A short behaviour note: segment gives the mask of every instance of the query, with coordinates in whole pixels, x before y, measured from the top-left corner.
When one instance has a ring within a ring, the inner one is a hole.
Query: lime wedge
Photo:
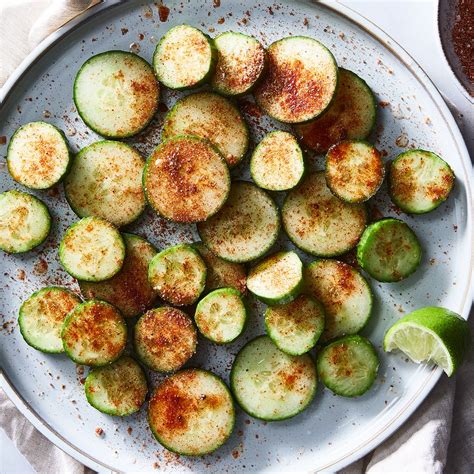
[[[453,375],[461,364],[468,350],[470,339],[470,333],[468,323],[457,314],[449,310],[438,307],[426,307],[414,311],[397,321],[387,332],[384,339],[384,351],[389,352],[397,349],[403,352],[416,363],[425,362],[433,362],[440,366],[448,376]]]

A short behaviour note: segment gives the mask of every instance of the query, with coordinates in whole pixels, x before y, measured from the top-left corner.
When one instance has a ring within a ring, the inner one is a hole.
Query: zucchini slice
[[[422,251],[418,238],[406,223],[398,219],[390,218],[385,218],[369,225],[362,236],[357,247],[357,260],[359,265],[371,276],[375,279],[382,282],[396,282],[408,277],[417,269],[421,261]]]
[[[123,265],[125,257],[125,245],[121,234],[114,226],[104,219],[96,217],[85,217],[68,228],[60,244],[59,251],[59,258],[62,265],[69,274],[79,280],[90,281],[101,281],[109,279],[119,272]]]
[[[250,270],[247,279],[247,288],[259,299],[268,304],[281,304],[290,302],[298,295],[302,288],[303,284],[303,265],[298,255],[292,251],[286,252],[279,252],[268,257]]]
[[[354,397],[361,396],[371,388],[377,376],[379,364],[379,359],[375,349],[368,339],[358,335],[352,335],[337,340],[322,349],[318,356],[317,364],[318,376],[327,387],[336,394],[345,397]]]
[[[99,282],[92,282],[78,281],[84,299],[97,299],[109,302],[119,309],[123,315],[128,318],[141,314],[152,306],[158,295],[151,285],[148,279],[148,265],[157,252],[153,245],[135,234],[122,234],[126,249],[125,258],[121,271],[108,280]]]
[[[51,217],[47,207],[41,200],[30,194],[14,190],[10,190],[0,194],[0,249],[8,253],[19,253],[26,252],[38,246],[44,242],[48,236],[51,228]]]
[[[110,365],[103,367],[98,367],[91,370],[86,378],[84,386],[86,397],[91,406],[103,413],[116,416],[127,416],[139,411],[145,400],[148,390],[147,382],[144,371],[141,367],[132,357],[126,356],[122,356]]]
[[[167,87],[173,89],[188,89],[202,84],[210,78],[214,71],[217,58],[217,51],[211,38],[200,30],[188,25],[179,25],[170,29],[161,39],[157,45],[153,57],[153,64],[158,80]]]
[[[107,365],[118,359],[125,348],[127,340],[127,326],[120,312],[110,304],[100,300],[92,300],[78,305],[69,313],[64,322],[61,334],[64,350],[70,359],[79,364],[97,367]]]
[[[365,327],[372,313],[373,299],[372,293],[368,282],[356,269],[345,263],[334,260],[320,259],[313,262],[305,268],[304,274],[305,282],[305,291],[323,304],[325,309],[325,330],[321,338],[324,342],[345,335],[355,334]]]
[[[375,127],[377,107],[375,96],[365,81],[351,71],[339,67],[338,86],[333,101],[322,116],[306,124],[300,124],[293,126],[300,140],[305,147],[319,154],[325,153],[331,146],[343,140],[363,140],[367,138]]]
[[[215,71],[211,81],[211,85],[216,92],[229,96],[238,96],[243,95],[251,91],[264,72],[266,64],[266,54],[265,50],[259,41],[253,37],[241,33],[233,32],[226,32],[219,35],[214,39],[214,43],[217,50],[218,58]]]
[[[61,335],[62,326],[66,317],[81,301],[79,297],[67,289],[58,287],[46,287],[32,294],[20,307],[18,320],[20,331],[27,344],[36,349],[48,353],[60,353],[64,351]]]
[[[177,101],[166,117],[164,122],[162,135],[163,139],[168,139],[178,135],[194,135],[208,140],[217,147],[230,167],[237,165],[243,158],[247,152],[249,141],[249,132],[245,121],[237,108],[227,99],[217,94],[209,92],[202,92],[189,95]]]
[[[100,135],[111,138],[123,138],[137,134],[147,126],[152,119],[158,107],[159,95],[159,85],[155,77],[152,67],[143,59],[135,54],[124,51],[110,51],[94,55],[82,65],[75,78],[73,98],[79,114],[86,125]]]
[[[218,211],[227,199],[230,187],[230,176],[228,168],[221,154],[207,141],[197,137],[189,136],[178,136],[170,139],[160,144],[152,153],[146,162],[143,178],[143,183],[146,196],[150,204],[161,216],[176,222],[196,222],[205,220]]]
[[[268,71],[262,81],[255,90],[255,98],[259,106],[270,116],[282,122],[289,123],[299,123],[313,119],[325,111],[331,102],[335,93],[338,80],[338,67],[332,54],[324,45],[312,38],[301,36],[293,36],[278,40],[270,45],[267,49],[268,60],[269,64]]]
[[[233,431],[235,420],[235,412],[232,397],[225,383],[217,376],[205,370],[199,369],[186,369],[171,376],[158,386],[150,399],[148,411],[148,419],[151,430],[158,442],[167,449],[182,455],[191,456],[200,456],[214,451],[225,443]]]
[[[246,344],[237,355],[232,367],[230,376],[231,388],[236,400],[243,410],[253,417],[269,421],[283,420],[294,416],[302,412],[312,401],[316,392],[317,380],[315,364],[308,354],[297,356],[288,355],[277,348],[268,336],[259,336]]]
[[[302,179],[305,169],[303,155],[302,151],[293,135],[287,132],[281,131],[273,131],[266,135],[254,150],[250,162],[250,171],[253,179],[258,186],[264,189],[275,191],[284,191],[294,188]]]
[[[39,121],[25,124],[16,130],[9,143],[6,160],[9,172],[13,179],[19,183],[31,189],[48,189],[61,181],[68,171],[71,161],[71,156],[67,142],[63,133],[53,125]]]
[[[418,149],[408,151],[401,154],[391,163],[389,177],[389,190],[392,200],[399,208],[408,213],[420,214],[432,211],[447,199],[454,185],[455,175],[448,164],[433,152]]]
[[[219,257],[210,250],[201,242],[197,242],[192,245],[199,253],[205,263],[207,268],[206,285],[205,290],[210,291],[215,289],[228,287],[233,288],[240,292],[242,294],[246,294],[246,281],[247,277],[246,270],[244,265],[227,261]]]
[[[327,185],[333,194],[342,200],[351,203],[357,203],[364,202],[373,197],[380,187],[384,178],[384,165],[379,151],[374,147],[366,142],[358,141],[343,141],[332,146],[327,153],[326,158],[326,181]]]
[[[321,304],[311,297],[304,295],[300,295],[293,301],[287,304],[268,307],[265,313],[265,324],[267,333],[277,347],[282,351],[288,354],[297,356],[305,353],[312,349],[316,344],[323,331],[325,324],[325,313]]]
[[[240,292],[232,288],[221,288],[211,292],[200,301],[197,305],[194,318],[197,326],[202,335],[213,342],[220,344],[224,344],[232,342],[243,332],[247,318],[247,311]]]
[[[82,149],[75,158],[70,172],[67,177],[64,184],[66,198],[71,207],[79,217],[95,216],[104,218],[118,227],[126,225],[137,219],[145,209],[145,198],[142,186],[142,178],[145,161],[136,150],[124,143],[113,141],[101,141],[88,146]]]
[[[175,371],[182,367],[195,353],[197,342],[197,333],[192,321],[184,312],[178,309],[164,306],[150,310],[140,317],[135,327],[134,340],[135,350],[142,363],[152,370],[160,372],[170,372]]]
[[[307,176],[298,187],[288,193],[282,208],[282,217],[283,225],[288,236],[297,247],[313,255],[320,256],[335,256],[345,253],[356,245],[365,228],[367,220],[367,212],[364,204],[350,204],[342,201],[333,195],[326,184],[324,172],[317,172]]]
[[[236,181],[232,185],[228,200],[220,211],[205,222],[198,224],[198,232],[205,245],[218,256],[228,261],[241,263],[253,260],[265,254],[272,246],[276,240],[280,229],[280,219],[278,209],[272,198],[264,191],[260,189],[250,182]]]
[[[178,244],[162,251],[153,257],[149,263],[148,276],[149,281],[153,289],[156,290],[161,298],[166,301],[177,306],[190,305],[197,301],[205,287],[207,269],[205,264],[199,253],[191,245],[185,244]]]

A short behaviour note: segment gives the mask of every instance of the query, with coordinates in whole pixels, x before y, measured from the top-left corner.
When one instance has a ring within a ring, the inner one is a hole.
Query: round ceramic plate
[[[279,38],[295,33],[315,37],[331,49],[340,65],[361,75],[375,92],[379,103],[379,119],[373,139],[387,160],[412,147],[429,148],[446,159],[456,173],[457,183],[449,201],[428,215],[412,217],[400,213],[390,203],[384,186],[371,205],[376,216],[398,216],[410,224],[422,240],[424,255],[421,268],[407,280],[396,284],[371,283],[376,301],[373,318],[364,332],[377,346],[381,359],[380,372],[372,391],[355,400],[340,398],[320,386],[314,402],[303,414],[285,422],[270,423],[256,421],[239,410],[234,433],[226,445],[213,454],[197,459],[174,456],[162,448],[153,438],[147,426],[145,410],[125,419],[103,415],[87,404],[83,391],[84,368],[73,365],[65,356],[44,355],[24,344],[16,322],[19,305],[30,293],[45,285],[64,285],[77,290],[77,284],[58,266],[57,245],[67,226],[77,219],[65,201],[61,186],[40,194],[52,211],[55,225],[51,236],[42,247],[24,255],[0,255],[0,310],[1,316],[0,349],[3,387],[27,417],[47,436],[66,451],[97,470],[150,471],[154,466],[165,472],[202,471],[222,472],[263,471],[334,471],[350,463],[380,444],[409,417],[434,385],[442,372],[432,367],[412,364],[401,355],[384,355],[380,346],[386,328],[404,313],[426,305],[441,305],[467,316],[470,303],[472,225],[471,218],[470,164],[465,146],[454,121],[431,82],[407,54],[375,26],[340,4],[313,3],[308,1],[263,0],[250,6],[248,1],[207,1],[167,2],[169,17],[152,2],[109,2],[80,20],[75,20],[40,46],[7,83],[0,112],[0,135],[9,138],[17,126],[28,121],[44,119],[64,129],[75,151],[99,139],[79,118],[72,102],[72,83],[79,66],[91,55],[112,49],[133,50],[149,61],[157,41],[174,24],[188,23],[206,30],[211,36],[230,29],[254,35],[266,45]],[[264,332],[262,321],[263,306],[252,301],[252,318],[244,335],[232,344],[221,348],[200,339],[198,353],[189,365],[206,367],[227,379],[234,356],[247,340]],[[196,227],[169,223],[149,211],[128,230],[145,236],[159,248],[178,242],[196,240]],[[164,103],[151,126],[143,134],[130,140],[145,156],[158,142],[164,113],[181,94],[164,91]],[[253,141],[258,141],[266,130],[285,127],[260,116],[250,97],[239,101],[251,128]],[[0,170],[0,189],[17,188],[2,162]],[[232,174],[248,179],[248,161]],[[309,157],[310,166],[317,169],[324,166],[321,157]],[[287,239],[282,235],[275,248],[291,248]],[[150,374],[153,387],[160,381],[158,376]],[[95,435],[96,428],[104,430],[101,438]],[[0,151],[5,154],[7,145],[0,145]],[[302,255],[306,263],[312,259]]]

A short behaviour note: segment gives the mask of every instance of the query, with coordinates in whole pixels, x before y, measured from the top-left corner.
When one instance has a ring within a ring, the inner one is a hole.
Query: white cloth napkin
[[[474,473],[474,352],[472,349],[467,360],[454,379],[449,379],[444,375],[431,393],[411,418],[391,437],[366,457],[342,470],[342,474],[383,473],[470,474]],[[55,8],[48,10],[58,18],[64,18],[64,12],[55,7],[67,5],[75,13],[77,5],[88,3],[81,0],[0,0],[0,86],[33,46],[28,39],[38,42],[46,28],[52,28],[50,19],[45,18],[32,30],[33,23],[53,2]],[[0,426],[38,474],[60,473],[65,474],[89,474],[93,472],[55,446],[29,423],[0,389]],[[474,311],[471,311],[470,323],[472,334],[474,334]],[[28,16],[22,15],[21,11],[28,11]],[[5,474],[0,465],[0,473]]]

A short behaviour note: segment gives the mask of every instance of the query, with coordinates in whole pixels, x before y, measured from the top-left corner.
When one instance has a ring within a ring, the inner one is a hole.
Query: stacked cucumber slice
[[[359,267],[376,281],[395,283],[410,276],[420,265],[422,254],[419,239],[404,221],[390,217],[372,222],[365,203],[381,192],[386,170],[382,154],[368,141],[377,119],[376,99],[367,83],[351,71],[338,67],[332,53],[316,39],[302,36],[285,37],[265,48],[256,38],[237,32],[224,32],[213,39],[193,26],[182,25],[171,28],[159,41],[150,64],[138,55],[123,51],[108,51],[92,57],[79,68],[73,88],[73,101],[86,126],[107,139],[86,146],[72,159],[64,134],[52,124],[35,121],[21,126],[11,138],[7,155],[8,170],[16,183],[35,190],[47,190],[64,179],[65,199],[80,219],[64,231],[59,248],[59,261],[69,275],[77,280],[84,300],[66,288],[46,287],[32,294],[19,309],[20,332],[29,346],[47,353],[65,352],[72,361],[92,367],[85,381],[85,394],[91,406],[108,415],[127,416],[140,410],[148,394],[147,369],[168,375],[155,389],[148,405],[148,420],[154,436],[166,449],[190,456],[208,454],[222,445],[233,431],[235,418],[233,397],[248,415],[268,421],[284,420],[303,412],[315,397],[318,378],[335,394],[346,397],[362,396],[376,381],[380,359],[372,343],[361,334],[374,312],[371,285],[358,269],[342,261],[345,253],[355,250]],[[469,336],[466,322],[444,308],[422,308],[397,322],[385,335],[384,350],[401,350],[415,361],[435,361],[451,376],[465,356]],[[418,149],[402,153],[389,166],[389,196],[402,211],[413,214],[430,212],[447,199],[455,180],[451,167],[435,153]],[[40,198],[15,190],[0,193],[0,249],[8,253],[27,252],[45,241],[51,228],[51,216]],[[234,98],[252,92],[257,105],[270,117],[286,125],[265,135],[249,154],[250,181],[239,180],[253,138]],[[230,391],[222,379],[205,370],[185,368],[202,342],[198,332],[212,344],[227,344],[235,356],[230,373]],[[175,90],[164,97],[178,98],[163,119],[162,136],[146,159],[128,142],[143,144],[147,127],[159,109],[160,86]],[[144,238],[122,230],[142,217],[153,222],[149,234],[166,241],[169,228],[186,240],[160,249]],[[247,326],[256,322],[249,308],[262,309],[260,319],[268,333],[241,344]],[[312,154],[326,154],[324,170],[312,169]],[[195,235],[193,225],[202,241],[190,243],[187,236]],[[176,91],[204,86],[186,96]],[[305,252],[318,258],[306,266]],[[282,226],[291,243],[279,239]],[[135,136],[144,133],[125,142],[109,140]],[[148,203],[156,215],[143,213]],[[290,123],[296,137],[287,131]],[[125,348],[130,335],[130,352]]]

